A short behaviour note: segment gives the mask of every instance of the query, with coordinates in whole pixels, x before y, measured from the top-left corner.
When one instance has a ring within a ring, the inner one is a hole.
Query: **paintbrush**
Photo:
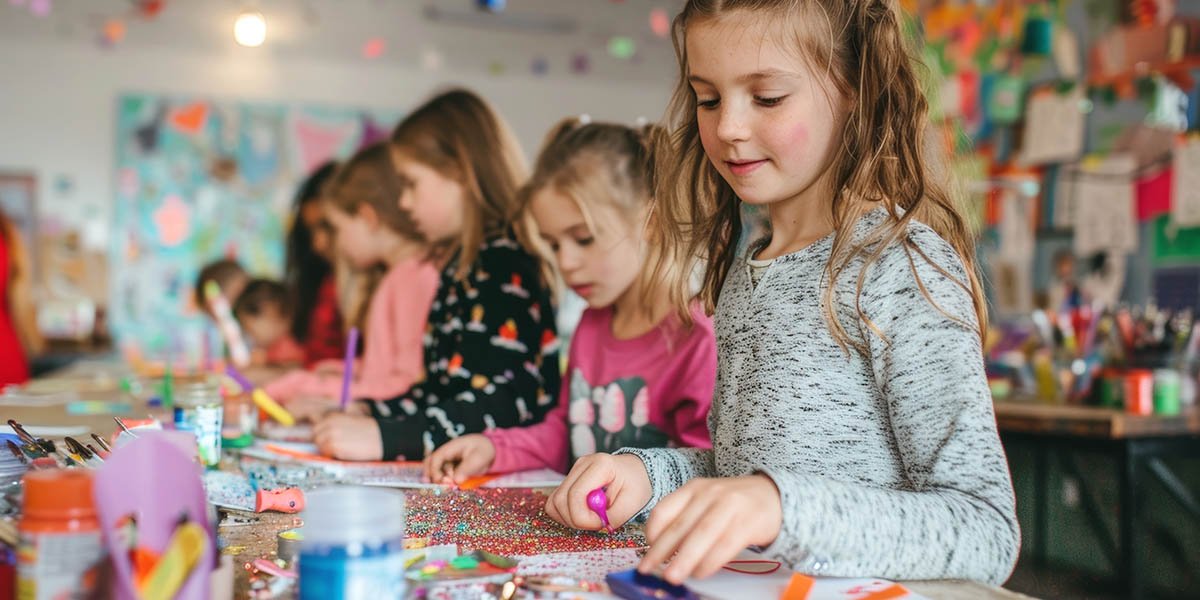
[[[18,446],[12,440],[6,440],[6,444],[10,452],[24,465],[29,466],[30,464],[29,460]]]
[[[100,448],[106,452],[111,452],[112,450],[111,446],[101,437],[94,433],[92,433],[91,436],[97,443],[100,447]]]
[[[77,456],[81,458],[81,463],[89,467],[95,468],[103,464],[103,460],[94,452],[78,441],[68,436],[63,439],[68,447],[73,452],[72,457]]]
[[[113,417],[115,422],[118,424],[122,431],[126,433],[135,438],[139,437],[127,427],[119,417]]]
[[[56,448],[52,441],[37,438],[28,433],[15,419],[9,419],[8,424],[21,439],[27,442],[41,447],[48,453],[52,453],[56,452]]]

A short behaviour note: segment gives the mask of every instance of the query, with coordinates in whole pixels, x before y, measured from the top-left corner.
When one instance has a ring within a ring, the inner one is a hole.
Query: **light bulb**
[[[262,45],[265,40],[266,34],[266,25],[265,20],[262,14],[254,11],[245,11],[238,16],[234,25],[234,36],[238,44],[248,47],[257,47]]]

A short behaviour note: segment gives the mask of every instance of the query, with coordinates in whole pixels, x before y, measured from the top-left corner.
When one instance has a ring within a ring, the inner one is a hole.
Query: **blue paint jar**
[[[403,493],[389,489],[346,486],[318,489],[306,495],[306,508],[304,512],[304,535],[299,556],[299,596],[301,600],[332,600],[366,598],[389,600],[401,600],[405,595],[403,542],[404,538],[405,506]]]

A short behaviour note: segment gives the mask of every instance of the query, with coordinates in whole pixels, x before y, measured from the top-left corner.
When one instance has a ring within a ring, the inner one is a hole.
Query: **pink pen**
[[[590,491],[586,500],[589,509],[596,513],[601,520],[603,526],[608,533],[613,533],[614,529],[611,526],[606,512],[608,500],[605,489],[603,487]]]

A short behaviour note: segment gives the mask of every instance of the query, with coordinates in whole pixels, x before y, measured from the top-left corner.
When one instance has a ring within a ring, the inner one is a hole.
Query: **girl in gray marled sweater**
[[[707,260],[702,296],[714,310],[718,350],[717,384],[709,420],[714,449],[625,450],[582,458],[547,502],[548,514],[568,526],[597,530],[602,524],[586,505],[588,491],[605,486],[612,521],[647,515],[648,551],[639,568],[648,572],[669,561],[663,576],[673,582],[710,575],[749,545],[797,570],[815,575],[878,577],[906,580],[959,578],[998,583],[1008,578],[1020,542],[1011,482],[996,429],[980,348],[987,312],[975,270],[972,236],[954,204],[929,173],[922,154],[926,107],[905,48],[894,0],[689,0],[673,26],[682,75],[672,104],[675,153],[661,160],[654,221],[667,251]],[[742,202],[762,207],[769,216],[772,234],[741,255],[736,254]]]

